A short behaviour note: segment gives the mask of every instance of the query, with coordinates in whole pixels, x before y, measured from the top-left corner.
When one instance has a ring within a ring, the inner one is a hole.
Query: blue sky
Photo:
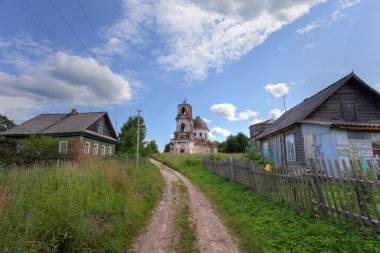
[[[299,0],[279,1],[243,0],[239,1],[219,0],[122,0],[118,1],[82,0],[59,1],[55,0],[30,1],[24,0],[0,0],[0,112],[20,123],[41,113],[58,113],[69,112],[71,108],[78,108],[78,112],[97,111],[108,111],[117,130],[138,108],[142,109],[148,130],[148,139],[155,139],[161,148],[168,142],[171,134],[175,129],[176,106],[186,97],[188,103],[192,104],[194,116],[205,118],[215,140],[223,141],[229,133],[243,132],[247,134],[249,125],[271,117],[276,118],[284,111],[282,95],[286,95],[286,107],[290,108],[353,70],[359,77],[380,91],[380,0]]]

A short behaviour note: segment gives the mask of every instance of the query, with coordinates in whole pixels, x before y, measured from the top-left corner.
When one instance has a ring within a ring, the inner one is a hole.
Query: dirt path
[[[180,210],[187,207],[190,212],[189,217],[185,217],[188,223],[190,233],[194,227],[196,238],[193,246],[192,251],[207,252],[239,252],[237,245],[235,241],[221,222],[212,209],[211,205],[202,193],[194,186],[182,175],[157,161],[151,160],[160,170],[165,181],[164,196],[154,212],[151,220],[143,233],[138,237],[133,246],[131,252],[147,253],[148,252],[181,252],[183,248],[183,241],[181,241],[181,233],[184,229],[177,225],[178,215],[185,214]],[[189,242],[188,239],[185,243]]]

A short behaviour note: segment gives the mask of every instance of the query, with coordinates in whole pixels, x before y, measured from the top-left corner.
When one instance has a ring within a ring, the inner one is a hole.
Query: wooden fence
[[[277,202],[284,203],[297,211],[309,212],[317,217],[335,222],[347,224],[359,229],[366,235],[370,234],[376,238],[380,232],[380,185],[379,180],[380,170],[378,165],[368,160],[368,166],[366,170],[361,162],[345,161],[326,161],[318,162],[310,159],[310,166],[279,166],[265,169],[264,165],[255,165],[247,160],[211,160],[207,159],[202,162],[206,168],[215,174],[250,187],[256,193]]]

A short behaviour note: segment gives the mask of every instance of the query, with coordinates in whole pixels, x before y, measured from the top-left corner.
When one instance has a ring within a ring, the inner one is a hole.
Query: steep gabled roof
[[[281,130],[291,126],[304,120],[319,106],[324,102],[340,88],[353,78],[373,92],[377,94],[380,99],[380,94],[375,90],[369,86],[357,76],[352,72],[351,73],[327,87],[311,97],[306,99],[301,103],[287,111],[270,126],[256,138],[262,138],[273,134]]]
[[[24,135],[37,134],[62,134],[66,133],[89,132],[87,128],[104,116],[109,126],[111,131],[112,139],[118,140],[109,118],[107,112],[91,112],[89,113],[79,113],[75,115],[70,114],[42,114],[35,117],[17,126],[7,130],[1,133],[0,134],[6,136]]]

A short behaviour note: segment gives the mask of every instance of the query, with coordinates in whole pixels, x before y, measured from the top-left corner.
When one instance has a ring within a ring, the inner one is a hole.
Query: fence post
[[[321,216],[322,216],[326,218],[328,217],[326,207],[324,202],[323,195],[322,187],[320,181],[319,174],[318,176],[319,171],[317,163],[315,159],[310,158],[309,160],[311,165],[311,169],[314,181],[313,179],[313,182],[316,190],[314,193],[315,196],[317,201],[318,208],[320,211]]]
[[[229,171],[229,175],[230,181],[235,181],[235,173],[233,165],[233,161],[231,157],[230,157],[229,161],[229,165],[228,167]]]

